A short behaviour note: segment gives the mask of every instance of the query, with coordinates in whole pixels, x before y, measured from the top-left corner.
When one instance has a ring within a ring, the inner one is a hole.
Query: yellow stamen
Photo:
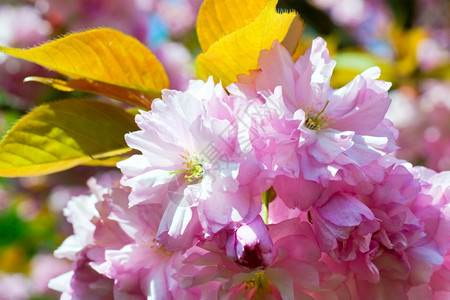
[[[323,108],[319,113],[315,115],[311,115],[312,111],[307,111],[305,112],[306,116],[305,126],[310,129],[313,130],[319,130],[328,126],[328,116],[323,115],[324,112],[329,103],[329,100],[328,100]]]
[[[190,154],[187,150],[186,153],[188,155],[180,155],[185,161],[182,163],[185,167],[185,169],[173,171],[169,172],[169,174],[185,173],[184,179],[186,179],[186,183],[188,184],[195,183],[202,179],[204,175],[204,171],[202,163],[201,163],[199,158],[195,155],[191,158]]]
[[[173,253],[169,251],[164,247],[166,246],[157,246],[158,242],[156,238],[154,238],[150,244],[150,248],[152,249],[156,248],[158,253],[163,257],[171,256],[172,254]]]
[[[269,295],[271,294],[270,282],[262,272],[255,272],[254,277],[245,281],[244,284],[245,289],[249,291],[255,289],[256,289],[255,294],[257,298],[257,299],[261,299],[264,294]]]

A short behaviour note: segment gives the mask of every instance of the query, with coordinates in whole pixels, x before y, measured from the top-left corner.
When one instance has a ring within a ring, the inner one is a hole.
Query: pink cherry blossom
[[[227,256],[243,267],[252,268],[269,265],[272,261],[273,255],[273,246],[272,241],[266,228],[266,226],[260,216],[257,216],[253,221],[248,224],[242,224],[242,226],[238,227],[228,239],[226,245],[226,250]]]
[[[49,280],[52,278],[60,275],[71,270],[71,266],[68,261],[55,258],[52,254],[39,254],[34,256],[31,262],[31,268],[30,277],[33,283],[34,291],[35,293],[40,294],[48,293],[49,290],[48,285]]]
[[[92,179],[89,184],[94,194],[90,196],[81,196],[73,198],[68,204],[65,212],[74,227],[74,235],[70,236],[54,254],[58,257],[65,257],[74,261],[74,270],[50,281],[50,287],[62,291],[67,298],[84,299],[88,295],[101,298],[121,298],[144,299],[148,297],[160,299],[188,299],[197,293],[193,290],[189,291],[180,288],[172,277],[175,272],[174,265],[185,257],[183,253],[172,253],[159,246],[156,237],[156,232],[163,213],[158,204],[137,205],[128,209],[128,199],[129,191],[122,188],[105,189],[97,185]]]
[[[310,212],[312,225],[321,249],[329,255],[322,258],[333,271],[347,276],[345,283],[354,297],[372,299],[399,297],[406,298],[413,287],[418,289],[423,285],[428,285],[434,272],[440,269],[450,245],[448,235],[450,228],[450,219],[446,210],[448,203],[443,197],[443,180],[437,187],[415,174],[424,174],[432,179],[436,176],[422,170],[411,172],[409,165],[403,165],[399,162],[387,167],[384,180],[374,185],[374,190],[369,194],[356,194],[341,191],[318,201]]]
[[[33,286],[31,280],[24,275],[20,273],[11,274],[0,272],[0,299],[23,300],[28,299],[32,296],[33,292]]]
[[[225,251],[213,251],[205,253],[193,253],[184,261],[186,265],[181,268],[178,277],[182,286],[188,287],[198,285],[200,289],[203,283],[224,282],[216,287],[216,293],[220,299],[252,298],[291,299],[299,299],[308,298],[307,293],[316,290],[324,290],[336,288],[342,278],[338,276],[332,276],[324,265],[318,261],[320,257],[320,251],[315,241],[313,233],[308,223],[304,222],[300,223],[298,219],[290,219],[277,224],[268,225],[268,232],[273,243],[273,258],[267,266],[266,260],[257,255],[261,247],[247,248],[246,256],[260,257],[252,262],[260,262],[251,266],[226,255]],[[258,228],[259,236],[265,236]],[[215,286],[208,285],[209,289]],[[250,239],[250,244],[254,244]]]
[[[87,196],[80,196],[72,198],[67,204],[64,213],[67,219],[73,226],[74,234],[68,237],[58,249],[54,253],[57,258],[66,258],[74,261],[73,270],[50,280],[49,287],[55,290],[62,292],[62,299],[81,299],[89,295],[93,297],[113,297],[113,281],[92,269],[89,263],[96,260],[102,260],[103,252],[101,248],[94,246],[95,239],[94,235],[96,230],[95,221],[99,219],[100,215],[95,206],[105,189],[95,184],[95,180],[90,180],[90,187],[94,194]],[[95,250],[100,249],[100,251]]]
[[[220,85],[215,86],[211,78],[207,83],[192,80],[186,93],[164,89],[162,99],[154,100],[151,111],[143,112],[135,118],[141,130],[124,136],[129,146],[143,152],[117,164],[124,175],[121,184],[131,187],[130,206],[142,203],[153,203],[162,205],[164,212],[158,231],[158,239],[170,250],[188,249],[194,240],[185,237],[194,234],[199,238],[210,236],[233,222],[250,222],[260,211],[260,182],[256,179],[261,171],[260,163],[247,153],[242,152],[238,137],[238,125],[239,121],[229,98],[237,98],[228,96]],[[181,240],[175,248],[169,246],[169,239]],[[195,230],[200,224],[204,231]]]
[[[444,261],[438,270],[435,271],[431,277],[429,284],[424,284],[412,290],[409,294],[412,296],[420,291],[422,296],[430,298],[442,300],[446,299],[450,297],[450,288],[449,284],[450,272],[450,250],[444,257]]]
[[[356,77],[352,82],[337,90],[332,89],[329,84],[335,63],[329,56],[325,41],[320,38],[313,40],[312,47],[294,63],[286,49],[276,42],[270,50],[261,52],[259,63],[261,70],[253,71],[249,76],[240,75],[238,83],[230,85],[228,89],[234,94],[250,98],[258,98],[266,103],[259,108],[265,113],[255,119],[255,126],[261,138],[254,139],[253,144],[257,158],[278,176],[291,177],[280,180],[275,179],[274,188],[290,206],[297,205],[304,209],[311,204],[322,186],[327,186],[330,180],[345,180],[348,184],[355,185],[366,182],[370,176],[364,171],[364,167],[396,148],[395,144],[396,132],[389,120],[384,118],[390,101],[387,94],[390,84],[377,79],[381,70],[372,67]],[[301,201],[291,199],[289,194],[296,194],[299,189],[308,192]]]

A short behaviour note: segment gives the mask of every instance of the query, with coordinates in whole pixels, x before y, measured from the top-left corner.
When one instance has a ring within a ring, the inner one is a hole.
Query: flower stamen
[[[199,181],[203,178],[204,174],[204,171],[203,166],[199,158],[195,154],[191,157],[190,152],[186,151],[187,155],[180,155],[185,161],[181,164],[185,166],[185,169],[178,170],[169,172],[169,174],[171,174],[186,173],[184,177],[185,180],[186,178],[186,183],[189,184],[195,183]]]
[[[327,100],[325,105],[319,113],[315,115],[311,115],[312,111],[310,111],[306,112],[306,118],[305,125],[308,129],[315,130],[319,130],[328,126],[328,116],[323,115],[324,112],[329,103],[329,100]]]
[[[271,294],[271,290],[269,281],[263,273],[259,272],[257,272],[253,278],[249,279],[244,282],[245,289],[249,291],[249,290],[256,289],[256,294],[259,298],[265,294]]]

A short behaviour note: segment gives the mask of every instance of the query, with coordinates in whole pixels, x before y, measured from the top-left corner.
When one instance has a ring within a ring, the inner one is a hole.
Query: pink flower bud
[[[273,244],[266,226],[260,216],[257,216],[251,223],[243,225],[235,230],[232,236],[229,237],[226,247],[226,254],[241,266],[250,269],[263,268],[267,266],[272,262],[273,254]]]

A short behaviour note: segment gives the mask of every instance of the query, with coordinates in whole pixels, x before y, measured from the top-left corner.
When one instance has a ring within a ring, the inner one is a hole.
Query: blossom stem
[[[268,190],[261,195],[262,199],[262,216],[263,220],[266,225],[268,224],[268,213],[269,209],[268,204],[269,206],[268,195]]]

